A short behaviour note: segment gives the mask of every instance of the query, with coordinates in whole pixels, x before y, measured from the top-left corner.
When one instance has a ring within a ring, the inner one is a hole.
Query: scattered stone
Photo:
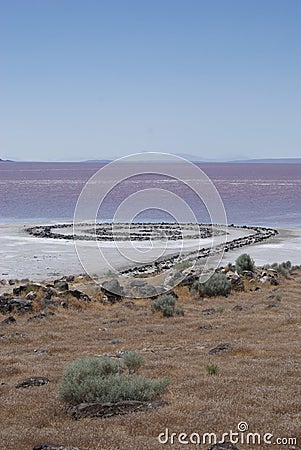
[[[199,330],[209,330],[213,329],[213,326],[209,324],[207,325],[202,325],[197,328]]]
[[[47,354],[48,352],[47,350],[43,349],[34,349],[34,353],[35,353],[39,355],[43,354]]]
[[[13,295],[17,295],[16,296],[21,294],[22,292],[26,291],[27,287],[27,285],[20,285],[20,286],[13,288]]]
[[[276,308],[279,306],[277,303],[269,303],[271,304],[267,305],[267,309]]]
[[[68,285],[67,281],[61,280],[55,280],[54,283],[54,288],[58,290],[59,291],[67,291],[69,289],[69,285]]]
[[[9,285],[15,285],[15,280],[11,279],[8,281]]]
[[[236,272],[234,272],[230,270],[226,274],[227,278],[230,280],[231,284],[231,289],[238,291],[243,291],[244,289],[244,285],[241,276]]]
[[[132,301],[128,301],[124,302],[122,306],[126,307],[130,309],[136,308],[134,307],[136,306],[135,303]]]
[[[12,316],[9,316],[9,317],[0,322],[0,324],[4,325],[9,324],[16,323],[16,319]]]
[[[50,381],[48,378],[44,377],[31,377],[22,380],[17,383],[16,388],[26,388],[35,386],[39,386],[44,385],[49,383]]]
[[[87,301],[91,302],[91,298],[88,295],[84,293],[79,290],[75,289],[76,290],[69,290],[69,293],[74,297],[80,300]]]
[[[110,344],[116,345],[117,344],[123,343],[123,340],[116,338],[97,338],[98,341],[106,342]]]
[[[233,307],[232,310],[235,311],[245,311],[250,310],[250,307],[245,305],[237,305]]]
[[[20,338],[28,337],[28,334],[26,333],[20,333],[16,332],[18,333],[8,334],[1,334],[0,337],[1,339],[5,339]]]
[[[161,401],[153,401],[149,402],[137,401],[121,401],[123,402],[111,403],[83,403],[78,405],[72,406],[66,408],[66,412],[74,419],[78,419],[86,417],[108,417],[116,415],[122,415],[140,411],[153,410],[158,408],[167,404],[167,402]]]
[[[213,445],[206,450],[240,450],[230,442],[224,442],[222,443],[218,443]]]
[[[55,307],[61,306],[60,305],[60,301],[58,300],[54,300],[44,297],[46,298],[42,299],[41,306],[42,309],[45,309],[52,306]]]
[[[222,343],[217,346],[209,351],[208,354],[212,355],[213,354],[217,354],[223,351],[230,351],[234,348],[228,343]]]
[[[125,323],[126,321],[126,319],[110,319],[112,320],[103,321],[103,324],[112,324],[117,323],[115,324]]]
[[[0,312],[4,313],[11,312],[14,310],[21,312],[26,312],[31,310],[32,308],[32,302],[29,300],[17,298],[12,298],[0,297]]]
[[[37,293],[33,291],[31,291],[26,295],[26,299],[29,300],[33,300],[37,297]]]
[[[203,315],[211,315],[217,312],[217,310],[213,308],[209,308],[209,309],[202,310]]]
[[[66,277],[66,281],[69,283],[72,283],[74,281],[75,277],[72,275]]]
[[[43,311],[39,313],[29,317],[28,320],[29,321],[36,319],[41,319],[46,317],[56,315],[52,312],[47,312]]]
[[[250,279],[254,278],[254,272],[246,270],[247,271],[243,271],[243,275],[248,278],[252,278]]]
[[[57,444],[49,443],[39,443],[41,444],[37,444],[32,450],[90,450],[88,449],[83,449],[78,447],[70,446],[66,446]]]

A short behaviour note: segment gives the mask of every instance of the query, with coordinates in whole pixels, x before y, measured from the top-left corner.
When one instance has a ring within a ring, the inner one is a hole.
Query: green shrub
[[[277,263],[276,262],[271,265],[265,265],[264,268],[267,269],[271,268],[275,270],[279,273],[281,273],[284,277],[288,277],[294,270],[297,270],[301,268],[301,266],[295,265],[293,266],[291,262],[292,261],[285,261],[287,262]]]
[[[215,273],[211,278],[204,283],[196,282],[193,285],[193,290],[198,292],[202,297],[205,296],[211,297],[220,295],[223,296],[227,296],[231,291],[231,283],[228,279],[225,274],[219,273]]]
[[[216,375],[218,371],[218,366],[215,364],[207,364],[206,367],[207,373],[210,375]]]
[[[153,380],[137,375],[126,375],[121,373],[121,367],[119,362],[106,357],[100,358],[81,358],[71,363],[66,370],[59,386],[59,395],[61,399],[70,404],[76,404],[84,402],[96,402],[100,403],[111,402],[116,402],[130,400],[149,401],[161,395],[165,390],[169,381],[165,378]]]
[[[153,313],[158,311],[161,312],[164,317],[170,317],[174,316],[174,314],[184,315],[184,311],[182,307],[175,307],[176,301],[176,299],[171,295],[162,295],[156,299],[151,302],[150,306]]]
[[[144,359],[141,355],[134,351],[126,352],[123,358],[123,361],[126,367],[127,367],[130,374],[137,372],[139,369],[144,363]]]
[[[255,266],[254,262],[250,256],[251,255],[246,254],[242,254],[236,259],[235,264],[236,269],[239,274],[243,273],[245,271],[254,271]]]
[[[182,306],[179,306],[175,308],[175,314],[178,315],[184,316],[184,310]]]

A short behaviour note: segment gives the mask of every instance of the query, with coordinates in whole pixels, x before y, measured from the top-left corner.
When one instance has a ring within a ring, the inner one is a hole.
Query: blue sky
[[[74,160],[111,158],[141,151],[156,151],[191,154],[206,159],[221,159],[271,157],[301,157],[301,2],[297,0],[74,0],[1,0],[0,5],[0,52],[1,56],[0,87],[0,157],[31,160]]]

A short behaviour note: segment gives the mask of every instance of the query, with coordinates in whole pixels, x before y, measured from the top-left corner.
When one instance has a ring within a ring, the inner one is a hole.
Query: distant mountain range
[[[240,164],[244,163],[263,164],[301,164],[301,158],[277,158],[239,159],[234,160],[226,159],[223,160],[219,159],[210,159],[200,158],[194,155],[193,155],[183,153],[174,155],[183,158],[192,162],[208,164],[221,163],[231,163]],[[110,162],[114,160],[104,159],[93,159],[95,160],[72,161],[65,161],[63,162],[77,163],[102,163],[102,164]],[[0,158],[0,163],[13,162],[41,162],[39,161],[25,161],[27,160],[19,161],[14,161]],[[55,162],[54,160],[49,162]],[[61,162],[63,161],[55,161],[57,162]]]

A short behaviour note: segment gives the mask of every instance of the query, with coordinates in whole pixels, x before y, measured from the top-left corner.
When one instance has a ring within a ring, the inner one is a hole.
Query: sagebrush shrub
[[[158,311],[161,312],[164,317],[171,317],[175,315],[173,314],[184,315],[184,311],[182,307],[180,306],[179,305],[176,309],[176,299],[174,296],[170,295],[162,295],[156,299],[151,302],[150,306],[153,313]]]
[[[70,404],[78,404],[84,402],[96,402],[100,403],[125,401],[130,400],[149,401],[161,395],[168,385],[168,379],[164,378],[160,379],[148,379],[142,376],[134,375],[126,375],[121,372],[121,363],[108,357],[81,358],[71,363],[67,368],[63,376],[59,386],[59,395],[61,399]]]
[[[138,371],[140,367],[144,364],[144,359],[141,355],[134,351],[126,352],[123,358],[123,361],[126,367],[127,367],[130,374]]]
[[[235,264],[236,269],[239,274],[243,273],[245,271],[254,271],[255,265],[253,260],[247,253],[241,255],[236,259]]]
[[[225,274],[219,273],[215,273],[211,278],[204,283],[197,281],[193,284],[193,290],[198,292],[200,296],[206,296],[211,297],[220,295],[223,296],[227,296],[231,291],[231,283],[228,279]]]

